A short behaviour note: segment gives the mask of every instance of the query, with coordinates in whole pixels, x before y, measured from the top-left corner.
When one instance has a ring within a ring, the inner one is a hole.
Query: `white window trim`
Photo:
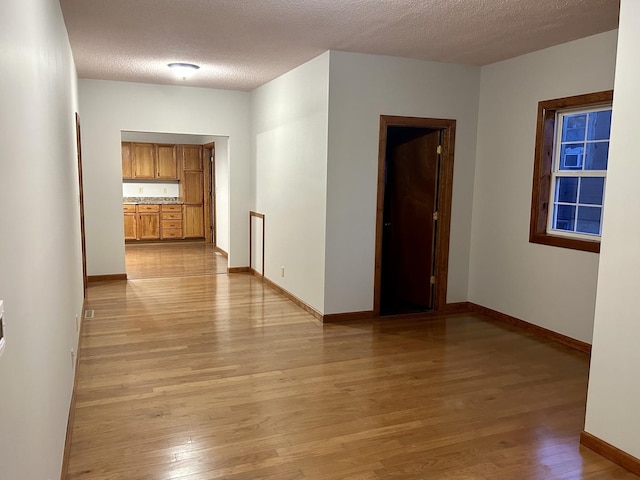
[[[551,173],[551,185],[549,199],[549,203],[550,211],[547,217],[547,234],[557,236],[585,240],[589,240],[600,239],[602,234],[602,211],[601,213],[600,234],[594,234],[574,232],[565,230],[555,229],[552,227],[555,215],[555,204],[563,204],[563,202],[555,202],[555,191],[556,179],[559,177],[580,178],[591,177],[604,177],[603,196],[603,203],[600,209],[604,210],[604,201],[606,193],[606,186],[607,170],[568,170],[560,171],[559,166],[561,158],[562,134],[564,119],[565,115],[573,115],[577,113],[590,113],[611,110],[612,105],[601,105],[596,107],[579,108],[560,110],[556,112],[554,139],[553,165]],[[575,204],[567,202],[567,205],[576,205],[576,211],[578,206],[595,206],[591,204],[580,204],[577,197]],[[610,138],[606,140],[595,140],[588,143],[601,143],[610,142]],[[589,133],[585,132],[585,139]],[[586,141],[572,143],[586,143]]]

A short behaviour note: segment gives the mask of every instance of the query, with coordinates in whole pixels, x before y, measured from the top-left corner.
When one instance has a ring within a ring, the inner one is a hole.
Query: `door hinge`
[[[438,212],[434,212],[433,215],[433,220],[436,221],[438,220]]]
[[[433,286],[436,282],[436,278],[435,276],[431,276],[430,281],[430,282]]]
[[[438,145],[437,150],[437,154],[440,154],[438,155],[442,154],[442,145]]]

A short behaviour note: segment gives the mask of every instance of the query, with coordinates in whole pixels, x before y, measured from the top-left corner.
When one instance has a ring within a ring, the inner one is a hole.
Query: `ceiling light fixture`
[[[180,79],[185,80],[192,74],[200,68],[198,65],[186,63],[171,63],[167,65],[175,73],[177,77],[182,78]]]

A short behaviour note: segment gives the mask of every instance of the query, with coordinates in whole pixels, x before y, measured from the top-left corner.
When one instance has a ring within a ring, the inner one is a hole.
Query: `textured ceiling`
[[[615,28],[618,21],[619,0],[60,0],[79,76],[86,78],[244,90],[250,90],[267,82],[329,49],[478,65],[484,65]],[[202,68],[187,81],[175,79],[166,65],[171,62],[187,62],[199,64]]]

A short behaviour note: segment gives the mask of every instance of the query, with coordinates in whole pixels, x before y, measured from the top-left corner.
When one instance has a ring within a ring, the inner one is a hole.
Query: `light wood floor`
[[[174,243],[131,243],[125,245],[126,272],[129,279],[189,276],[227,273],[227,258],[214,251],[213,245],[202,242],[176,242]]]
[[[587,356],[484,320],[475,314],[416,320],[361,321],[340,325],[322,324],[248,274],[207,275],[94,283],[89,287],[87,308],[95,310],[95,318],[84,321],[80,352],[76,411],[68,479],[73,480],[258,480],[339,480],[398,479],[409,480],[634,479],[638,478],[579,445],[578,438],[583,425],[588,367]]]

